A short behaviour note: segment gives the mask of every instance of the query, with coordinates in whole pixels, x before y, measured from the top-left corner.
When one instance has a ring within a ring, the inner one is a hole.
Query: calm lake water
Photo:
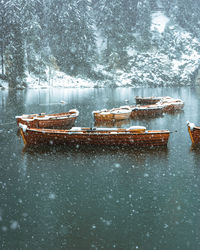
[[[200,249],[200,150],[192,148],[186,125],[187,120],[200,124],[200,88],[169,88],[141,89],[127,88],[105,89],[50,89],[16,91],[0,91],[0,98],[0,244],[0,249],[82,249],[142,249],[146,250],[157,249]],[[171,133],[167,149],[143,149],[104,147],[53,147],[34,149],[24,147],[22,139],[18,135],[14,117],[23,113],[54,112],[62,112],[74,108],[81,112],[76,122],[76,126],[94,126],[92,111],[104,108],[110,108],[128,104],[135,104],[135,95],[154,96],[169,96],[182,99],[185,103],[183,112],[168,114],[153,119],[131,120],[123,124],[117,123],[117,127],[128,127],[132,125],[143,125],[150,129],[167,129],[178,132]]]

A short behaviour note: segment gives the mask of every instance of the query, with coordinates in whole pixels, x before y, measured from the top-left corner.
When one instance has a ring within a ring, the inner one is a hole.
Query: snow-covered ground
[[[152,13],[152,17],[151,15],[152,18],[151,31],[157,31],[161,33],[165,31],[164,30],[166,26],[166,25],[169,21],[169,18],[164,15],[165,14],[161,11],[159,11]]]
[[[40,80],[36,77],[32,75],[28,75],[28,76],[26,79],[29,88],[50,88],[55,87],[74,88],[80,88],[80,87],[84,88],[95,87],[95,83],[90,80],[86,80],[79,77],[72,77],[62,72],[58,71],[54,71],[52,76],[50,77],[48,81],[44,81]]]

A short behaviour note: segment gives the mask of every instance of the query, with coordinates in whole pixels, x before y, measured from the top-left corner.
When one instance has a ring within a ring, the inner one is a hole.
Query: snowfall
[[[96,65],[95,71],[100,73],[111,80],[99,81],[93,81],[89,79],[84,79],[81,77],[72,77],[64,73],[53,69],[46,69],[46,75],[49,80],[47,81],[43,81],[34,75],[26,74],[27,76],[25,80],[27,84],[28,88],[51,88],[55,87],[74,88],[83,88],[106,87],[114,86],[115,87],[140,87],[145,85],[160,86],[179,84],[180,85],[190,85],[194,80],[192,75],[197,74],[200,63],[200,55],[199,51],[200,43],[197,39],[193,38],[191,34],[182,29],[176,25],[170,22],[169,18],[165,16],[162,11],[158,11],[152,14],[152,22],[151,29],[152,37],[155,36],[162,41],[164,31],[166,27],[171,31],[175,45],[169,45],[169,54],[167,54],[161,50],[154,48],[147,52],[142,53],[135,50],[134,45],[126,49],[130,59],[129,62],[130,70],[127,72],[115,69],[112,73],[105,70],[103,65]],[[182,55],[178,58],[170,56],[176,52],[175,49],[180,45],[183,49],[180,54]],[[3,89],[8,88],[8,84],[4,81],[0,80],[0,87]],[[103,41],[102,37],[99,37],[97,43],[100,49],[103,47]]]

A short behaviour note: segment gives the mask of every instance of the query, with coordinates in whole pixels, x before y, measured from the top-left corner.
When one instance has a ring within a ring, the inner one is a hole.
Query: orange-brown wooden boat
[[[192,142],[192,144],[199,144],[200,146],[200,127],[196,126],[195,125],[195,124],[188,121],[187,123],[188,129],[189,134]]]
[[[175,99],[167,96],[165,97],[157,97],[157,99],[152,97],[148,97],[144,98],[144,103],[146,99],[148,103],[148,100],[154,100],[158,101],[154,104],[144,105],[140,105],[122,106],[118,108],[114,108],[110,110],[105,109],[103,110],[97,111],[93,111],[94,118],[96,122],[112,121],[119,120],[123,120],[131,118],[150,117],[158,116],[163,114],[164,112],[168,112],[180,110],[184,107],[184,103],[181,99]]]
[[[96,145],[120,145],[124,146],[129,145],[140,147],[165,146],[167,145],[170,132],[167,130],[148,130],[144,127],[136,126],[125,129],[126,128],[90,128],[74,127],[69,130],[43,129],[35,128],[29,128],[25,125],[20,124],[20,132],[23,139],[25,145],[33,145],[46,144],[55,145],[60,144],[75,145],[79,144]]]
[[[131,114],[131,108],[128,106],[121,106],[123,107],[115,108],[114,108],[110,110],[105,109],[98,111],[94,111],[92,112],[94,117],[95,121],[109,121],[124,120],[129,119]]]
[[[163,108],[163,112],[167,112],[179,110],[183,108],[184,106],[184,102],[182,100],[173,98],[168,96],[162,97],[142,97],[136,96],[136,104],[152,104],[152,108],[155,104],[155,108],[157,105]],[[142,106],[140,106],[145,108],[146,105]]]
[[[144,116],[148,117],[157,116],[163,114],[163,106],[154,104],[155,105],[142,105],[130,106],[132,110],[131,114],[131,118],[143,117]]]
[[[43,114],[45,113],[37,114],[32,114],[28,115],[16,116],[16,120],[18,125],[19,125],[19,123],[26,125],[29,127],[34,128],[70,128],[74,125],[75,121],[79,114],[78,110],[73,109],[68,111],[69,112],[50,114]]]

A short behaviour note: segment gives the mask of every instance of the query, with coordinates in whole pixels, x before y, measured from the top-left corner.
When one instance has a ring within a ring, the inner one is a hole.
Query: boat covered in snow
[[[169,130],[146,130],[146,128],[142,126],[135,126],[128,128],[96,128],[74,127],[68,130],[50,129],[30,128],[23,124],[19,124],[20,128],[20,132],[23,139],[25,145],[37,145],[42,144],[57,145],[61,144],[68,145],[79,145],[83,144],[90,145],[120,145],[124,146],[129,145],[138,147],[167,146],[168,140],[170,134]]]
[[[94,111],[92,112],[94,117],[95,121],[109,121],[122,120],[129,119],[131,114],[131,108],[128,106],[122,106],[122,107],[110,109],[110,110],[105,109],[98,111]]]
[[[17,116],[15,117],[18,125],[19,125],[19,123],[26,125],[29,127],[34,128],[70,128],[74,125],[75,121],[79,114],[79,111],[75,109],[73,109],[63,113],[47,114],[43,113],[37,114],[24,114],[20,116]]]
[[[164,97],[157,103],[156,104],[156,105],[160,105],[163,106],[163,111],[166,112],[176,111],[180,110],[184,107],[184,103],[181,99],[177,99],[169,97]]]
[[[167,97],[162,97],[154,98],[158,101],[157,102],[153,104],[143,105],[137,104],[139,105],[122,106],[118,108],[114,108],[109,110],[105,109],[98,111],[93,111],[93,115],[96,122],[112,121],[119,120],[123,120],[131,118],[147,117],[151,117],[161,115],[165,112],[168,112],[180,110],[184,107],[184,103],[182,100],[173,98],[166,96]],[[148,97],[145,99],[153,99],[153,97]]]
[[[142,105],[130,106],[131,110],[132,110],[131,113],[131,118],[146,117],[144,116],[149,117],[155,116],[162,115],[164,111],[163,110],[163,106],[161,105],[154,104],[152,105]]]
[[[141,106],[141,107],[145,107],[148,104],[156,107],[157,106],[162,107],[163,111],[164,112],[168,112],[172,111],[181,110],[184,106],[184,102],[180,99],[173,98],[168,96],[162,97],[142,97],[136,96],[136,104],[142,104],[145,106]],[[145,103],[146,105],[144,105]]]

